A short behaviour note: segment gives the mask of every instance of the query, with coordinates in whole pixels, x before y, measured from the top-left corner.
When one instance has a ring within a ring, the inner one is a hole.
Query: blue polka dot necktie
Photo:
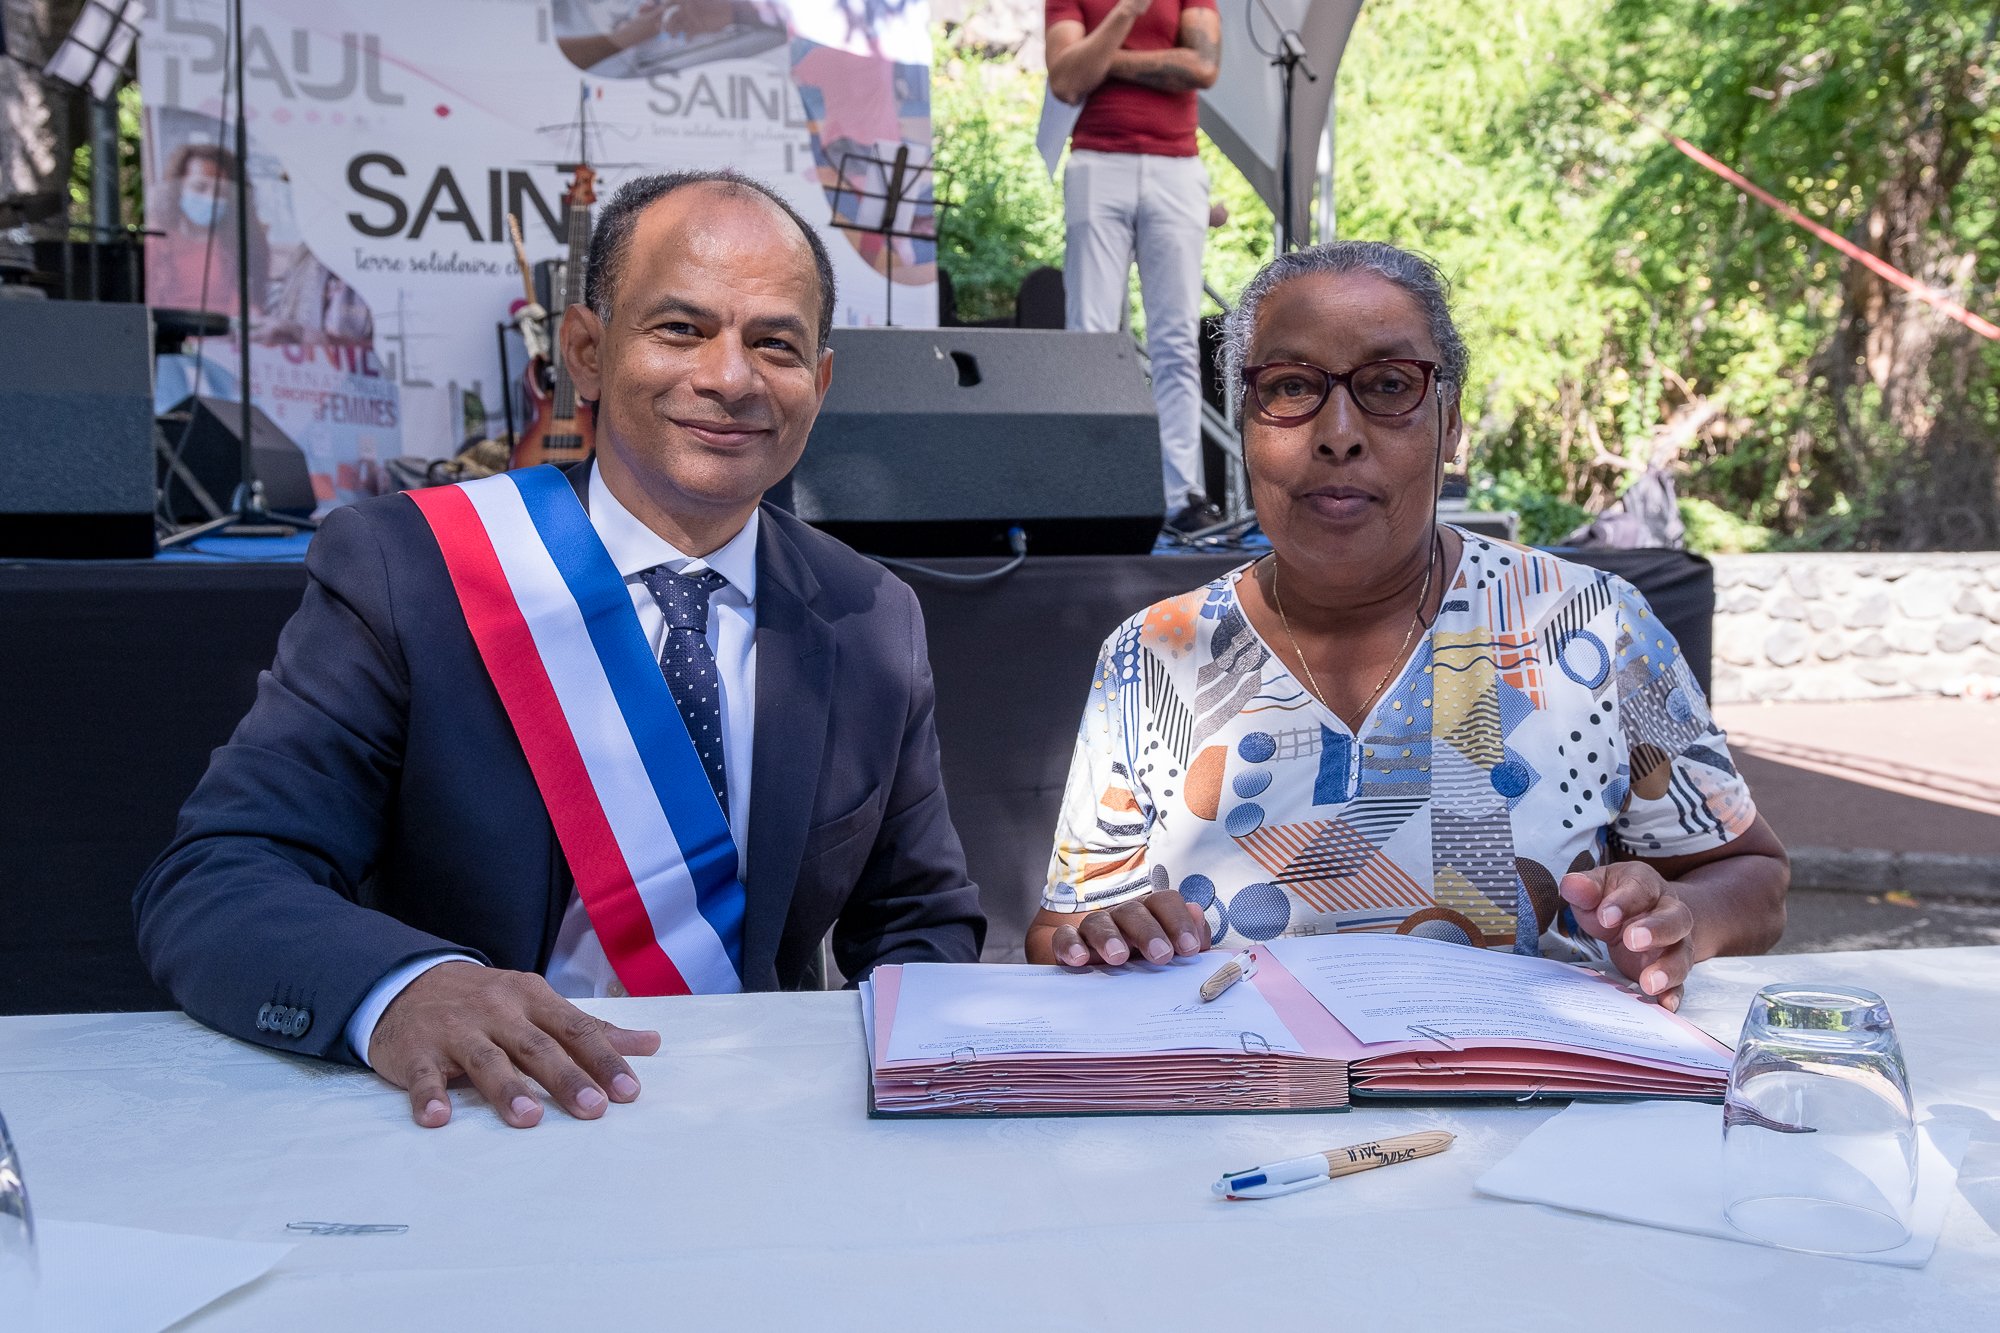
[[[718,668],[707,639],[710,597],[728,581],[712,569],[686,575],[672,573],[663,565],[643,571],[639,576],[665,615],[666,629],[660,659],[662,672],[707,774],[715,796],[726,816],[728,810]]]

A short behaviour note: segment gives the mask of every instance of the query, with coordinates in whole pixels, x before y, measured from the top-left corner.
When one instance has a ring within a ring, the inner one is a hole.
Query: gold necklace
[[[1410,628],[1386,672],[1365,702],[1358,715],[1364,723],[1371,708],[1388,684],[1401,664],[1418,627],[1422,622],[1422,612],[1427,599],[1435,562],[1435,534],[1434,542],[1419,600]],[[1322,692],[1310,667],[1296,641],[1282,606],[1275,551],[1271,558],[1273,562],[1273,601],[1288,641],[1306,676],[1308,685],[1315,698],[1331,712],[1339,716]],[[1354,730],[1358,733],[1361,727],[1355,725]]]

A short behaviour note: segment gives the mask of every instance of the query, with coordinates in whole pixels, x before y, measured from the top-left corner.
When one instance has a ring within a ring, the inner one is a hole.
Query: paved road
[[[2000,944],[2000,903],[1889,898],[1841,892],[1797,891],[1789,895],[1787,931],[1774,953],[1807,953],[1851,950],[1920,948]]]
[[[1839,703],[1720,705],[1714,711],[1761,811],[1787,845],[2000,856],[2000,704],[1938,698]]]
[[[1787,845],[2000,857],[2000,703],[1931,698],[1861,702],[1716,706],[1715,711],[1759,808]],[[1789,895],[1787,931],[1775,953],[2000,944],[2000,902],[1800,890]]]

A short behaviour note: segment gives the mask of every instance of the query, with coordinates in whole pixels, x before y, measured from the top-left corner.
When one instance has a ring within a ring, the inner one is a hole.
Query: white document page
[[[1413,937],[1351,934],[1277,939],[1263,946],[1359,1040],[1365,1043],[1421,1041],[1429,1037],[1527,1039],[1702,1068],[1728,1070],[1732,1061],[1656,1006],[1556,960],[1498,953]]]
[[[1037,148],[1053,181],[1065,145],[1083,110],[1083,102],[1075,105],[1064,104],[1045,88],[1045,96],[1037,132]]]
[[[0,1328],[23,1333],[152,1333],[176,1325],[226,1294],[263,1276],[297,1246],[295,1242],[256,1242],[176,1234],[102,1224],[43,1220],[37,1230],[42,1276],[31,1309],[0,1305]]]
[[[1303,1053],[1302,1048],[1254,985],[1240,982],[1211,1003],[1201,1003],[1199,986],[1229,959],[1219,950],[1160,965],[1133,962],[1121,968],[1068,969],[1055,966],[912,964],[903,967],[888,1051],[889,1060],[944,1060],[968,1049],[975,1057],[1020,1052],[1110,1053],[1197,1049],[1219,1049]]]

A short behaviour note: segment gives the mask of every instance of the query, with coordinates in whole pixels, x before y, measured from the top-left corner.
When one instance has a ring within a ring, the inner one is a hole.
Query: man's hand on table
[[[1172,890],[1159,890],[1112,908],[1080,915],[1041,911],[1028,932],[1026,953],[1030,962],[1083,966],[1094,962],[1119,967],[1134,957],[1158,963],[1204,951],[1211,946],[1209,927],[1200,909]]]
[[[1692,938],[1694,921],[1691,909],[1654,867],[1641,861],[1627,861],[1566,875],[1558,888],[1580,927],[1593,937],[1608,943],[1613,964],[1645,993],[1671,1010],[1677,1010],[1682,998],[1682,986],[1695,959]]]
[[[368,1061],[379,1074],[409,1093],[414,1120],[423,1127],[440,1128],[452,1118],[447,1080],[467,1076],[509,1125],[524,1129],[539,1124],[543,1108],[529,1077],[540,1083],[574,1117],[591,1120],[603,1115],[610,1101],[631,1102],[640,1094],[639,1083],[624,1057],[656,1054],[661,1044],[658,1032],[623,1029],[587,1014],[556,994],[541,976],[486,967],[462,959],[434,966],[409,984],[385,1010],[369,1042]]]

